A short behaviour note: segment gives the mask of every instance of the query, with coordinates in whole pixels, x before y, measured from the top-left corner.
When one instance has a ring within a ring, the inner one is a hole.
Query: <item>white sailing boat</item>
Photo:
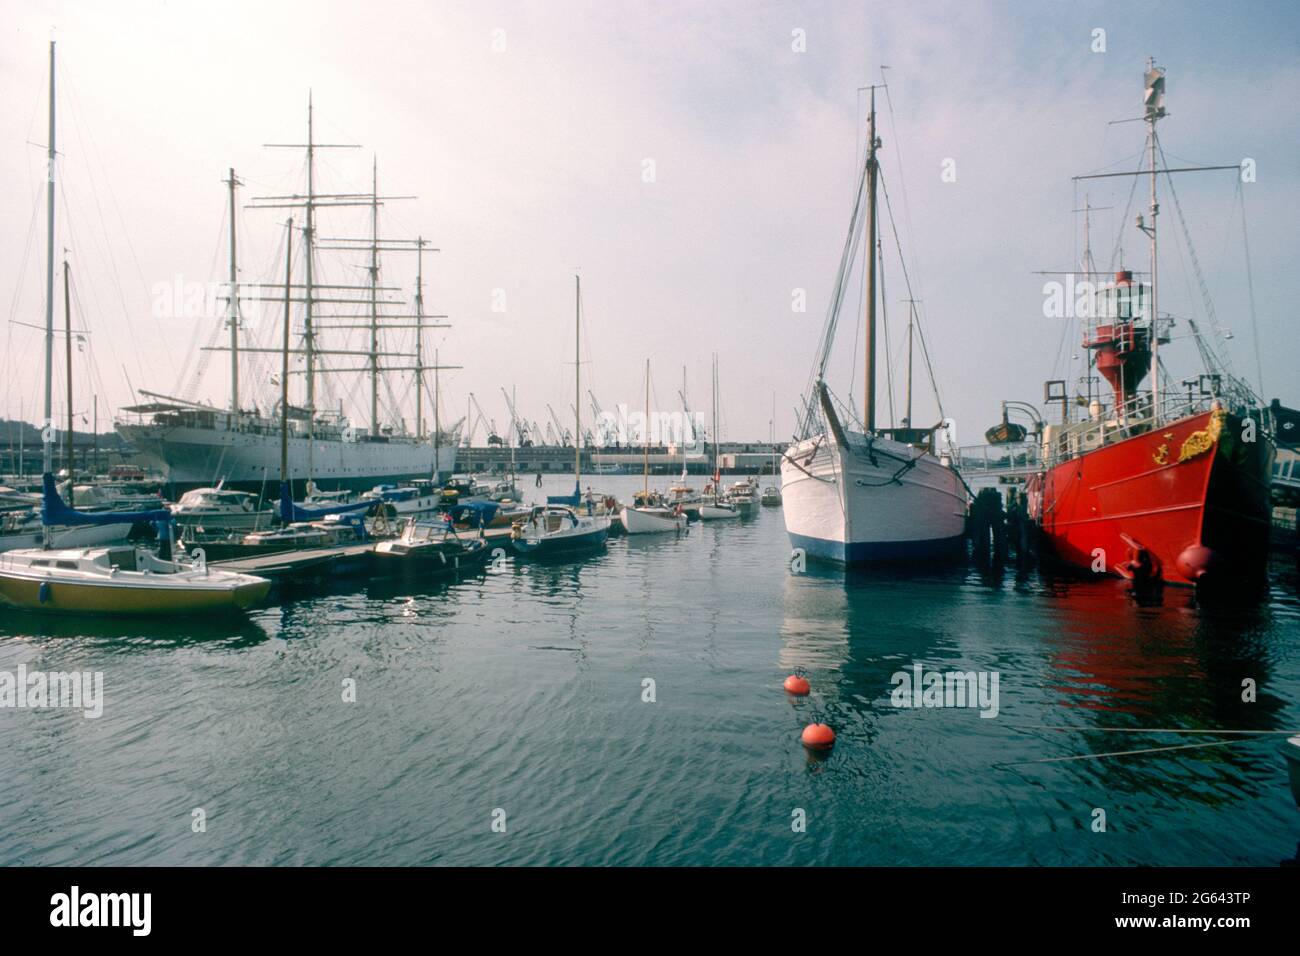
[[[594,502],[589,494],[585,515],[580,509],[582,499],[581,480],[581,458],[582,436],[580,405],[580,342],[581,298],[580,277],[575,275],[575,428],[574,436],[575,486],[573,496],[548,496],[546,505],[534,507],[527,518],[514,523],[512,533],[513,547],[521,554],[538,556],[602,548],[606,542],[610,525],[609,516],[594,513]]]
[[[787,449],[782,464],[783,513],[791,543],[812,558],[843,564],[939,556],[958,551],[962,541],[968,497],[963,481],[947,460],[935,455],[936,432],[941,428],[915,429],[908,420],[903,428],[878,428],[876,410],[877,197],[879,140],[876,135],[875,90],[872,86],[866,157],[802,426],[803,438]],[[826,384],[825,375],[837,323],[859,241],[866,249],[866,359],[865,414],[860,431],[845,424]]]
[[[669,507],[661,503],[661,499],[656,493],[652,494],[649,488],[649,471],[648,460],[650,436],[649,431],[649,383],[650,365],[647,359],[646,370],[646,433],[644,437],[643,473],[644,481],[643,491],[637,496],[638,504],[624,507],[620,515],[626,534],[639,534],[672,532],[679,533],[686,528],[687,518],[680,505]]]
[[[712,495],[706,494],[699,508],[700,520],[707,521],[732,519],[741,517],[741,509],[736,503],[728,500],[721,485],[721,481],[718,455],[719,439],[717,405],[718,382],[717,377],[717,358],[715,353],[713,362],[712,401],[713,467],[712,476]]]

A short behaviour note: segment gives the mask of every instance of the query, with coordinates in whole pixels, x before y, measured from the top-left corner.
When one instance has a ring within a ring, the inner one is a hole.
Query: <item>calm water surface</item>
[[[1186,592],[1170,591],[1160,606],[1138,607],[1115,582],[1079,583],[962,568],[914,573],[791,573],[781,512],[767,509],[750,521],[697,525],[684,538],[618,539],[596,558],[561,564],[506,563],[500,571],[419,592],[342,587],[257,610],[240,623],[170,625],[39,619],[0,611],[0,670],[103,671],[105,715],[90,720],[73,711],[0,710],[0,864],[1273,864],[1297,858],[1300,824],[1274,737],[1241,739],[1228,746],[1099,759],[1045,760],[1206,741],[1144,732],[1152,728],[1300,729],[1300,604],[1295,567],[1277,563],[1266,600],[1243,608],[1198,609]],[[891,706],[892,674],[923,667],[999,674],[999,715],[984,720],[975,709],[904,709]],[[834,726],[839,740],[829,757],[813,757],[798,744],[800,729],[816,716]],[[806,669],[814,695],[791,699],[780,684],[794,668]],[[626,496],[640,479],[600,478],[597,484]],[[191,832],[193,809],[206,811],[206,833]],[[1245,678],[1259,686],[1255,703],[1241,701]],[[792,832],[794,810],[805,811],[807,832]],[[357,681],[356,703],[342,701],[347,678]],[[1093,832],[1094,810],[1105,810],[1106,832]],[[492,832],[495,810],[504,811],[506,833]],[[654,703],[642,701],[645,680],[654,680]]]

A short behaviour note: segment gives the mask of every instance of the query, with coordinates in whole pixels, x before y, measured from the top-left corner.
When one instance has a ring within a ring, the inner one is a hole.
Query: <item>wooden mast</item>
[[[866,251],[867,255],[867,277],[866,300],[864,425],[868,434],[875,432],[876,378],[876,243],[876,199],[878,172],[876,153],[878,145],[875,128],[875,86],[872,86],[868,128],[869,136],[867,166],[868,190]]]

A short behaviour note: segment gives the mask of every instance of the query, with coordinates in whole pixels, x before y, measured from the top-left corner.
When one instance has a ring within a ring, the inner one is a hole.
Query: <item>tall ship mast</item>
[[[1074,422],[1065,381],[1047,382],[1046,399],[1061,404],[1061,421],[1041,426],[1041,468],[1026,484],[1030,517],[1038,523],[1049,552],[1063,562],[1098,573],[1118,574],[1143,585],[1203,585],[1257,576],[1268,554],[1270,474],[1275,450],[1272,422],[1253,391],[1217,360],[1192,319],[1187,321],[1206,367],[1204,374],[1183,383],[1185,391],[1162,379],[1161,346],[1169,343],[1172,319],[1158,312],[1158,176],[1170,174],[1215,169],[1238,169],[1237,165],[1170,169],[1160,167],[1156,123],[1164,117],[1165,72],[1148,60],[1145,78],[1146,168],[1134,173],[1108,173],[1103,176],[1134,176],[1147,180],[1150,201],[1146,215],[1137,215],[1137,226],[1149,242],[1150,283],[1139,281],[1131,270],[1122,270],[1095,292],[1096,305],[1085,324],[1082,342],[1092,365],[1111,387],[1111,402],[1090,395],[1084,420]]]
[[[444,316],[425,313],[423,255],[436,249],[424,238],[394,238],[381,234],[380,213],[386,203],[415,197],[380,195],[377,160],[372,162],[369,191],[342,193],[319,191],[316,166],[318,150],[360,149],[353,144],[323,143],[316,140],[314,108],[309,96],[306,142],[267,144],[270,148],[304,150],[306,192],[253,198],[246,208],[253,210],[301,210],[299,243],[302,281],[289,290],[295,311],[291,376],[301,381],[298,403],[279,410],[279,389],[267,385],[273,371],[249,384],[249,369],[284,350],[275,342],[260,343],[250,333],[240,303],[283,302],[279,282],[241,282],[236,237],[237,190],[242,185],[232,168],[227,179],[230,231],[225,318],[229,344],[206,346],[203,353],[229,353],[231,393],[226,407],[145,390],[139,392],[150,401],[126,408],[114,427],[178,491],[222,482],[224,487],[260,492],[276,485],[280,469],[281,420],[287,422],[288,478],[296,495],[316,490],[363,490],[379,483],[447,477],[455,470],[459,423],[442,432],[436,411],[437,394],[427,396],[435,411],[432,429],[425,417],[426,389],[439,370],[459,367],[426,364],[424,337],[429,330],[448,327]],[[384,283],[384,257],[411,252],[417,257],[413,303],[395,298],[400,288]],[[347,208],[367,213],[368,235],[320,235],[321,213]],[[320,281],[321,253],[329,253],[365,273],[363,282],[335,283]],[[343,411],[347,380],[364,377],[367,395],[365,424],[357,424]],[[409,428],[393,381],[405,381],[413,392],[414,428]],[[362,348],[348,340],[362,332]],[[332,387],[341,375],[345,387]],[[256,403],[263,389],[264,407]]]

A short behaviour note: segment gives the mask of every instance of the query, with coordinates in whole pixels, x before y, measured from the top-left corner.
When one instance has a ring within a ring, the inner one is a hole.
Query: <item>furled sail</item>
[[[59,495],[54,476],[47,472],[42,475],[43,495],[41,510],[42,523],[46,526],[102,525],[147,523],[170,523],[173,516],[168,509],[137,512],[113,511],[98,513],[81,512],[69,507]]]
[[[575,489],[573,495],[559,496],[547,495],[547,504],[564,505],[575,507],[579,506],[581,498],[581,490],[580,483],[575,482]]]
[[[307,508],[294,503],[288,482],[280,482],[280,516],[284,524],[318,520],[328,515],[340,515],[364,511],[374,506],[376,502],[368,500],[345,504],[339,504],[316,508]]]

